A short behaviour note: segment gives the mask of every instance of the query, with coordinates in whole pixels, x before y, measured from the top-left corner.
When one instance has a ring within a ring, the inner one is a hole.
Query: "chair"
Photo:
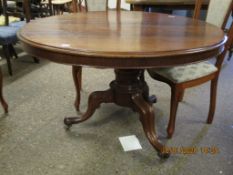
[[[84,0],[72,0],[72,6],[71,4],[72,8],[71,11],[77,13],[77,12],[81,12],[86,9],[84,8],[83,4]]]
[[[16,58],[17,56],[17,55],[13,47],[13,43],[14,45],[17,41],[17,37],[16,34],[18,30],[16,27],[8,26],[9,21],[8,16],[6,12],[7,3],[6,0],[3,0],[3,5],[2,3],[3,8],[3,12],[5,19],[5,26],[1,26],[0,29],[0,46],[1,44],[3,48],[3,52],[6,58],[8,67],[9,74],[12,75],[12,72],[10,60],[10,59],[13,54]]]
[[[104,11],[108,10],[108,6],[109,0],[85,0],[85,4],[86,10],[87,12],[96,11]],[[116,10],[119,11],[121,6],[121,0],[116,0]]]
[[[3,47],[3,50],[7,60],[8,68],[10,74],[12,74],[12,72],[10,64],[10,58],[13,53],[16,57],[16,53],[13,47],[13,44],[17,41],[17,37],[16,35],[17,29],[14,27],[7,26],[3,26],[1,27],[0,28],[0,43]],[[2,88],[3,86],[2,82],[3,80],[1,68],[0,69],[0,100],[2,107],[3,105],[4,111],[6,114],[8,111],[8,105],[5,100],[3,96]],[[3,5],[1,2],[2,11],[4,15],[5,13],[5,9],[7,2],[5,1],[3,1]],[[6,21],[8,24],[8,19]]]
[[[80,109],[80,93],[82,85],[82,67],[80,66],[72,66],[72,70],[73,78],[75,86],[76,92],[76,97],[74,105],[77,111],[81,110]],[[108,10],[108,0],[85,0],[85,8],[86,12],[97,11],[104,11]],[[116,0],[116,10],[119,11],[120,11],[121,0]]]
[[[0,45],[2,45],[4,55],[7,61],[8,71],[11,76],[12,76],[11,58],[13,55],[16,59],[18,57],[17,54],[14,49],[13,45],[17,43],[18,41],[17,36],[17,32],[20,28],[24,26],[26,22],[29,22],[31,18],[35,17],[33,15],[32,17],[31,10],[32,10],[30,1],[28,0],[24,0],[23,3],[23,10],[21,9],[18,10],[18,8],[14,10],[9,10],[7,6],[7,0],[2,0],[3,4],[2,3],[3,8],[3,12],[5,20],[5,26],[0,26]],[[10,22],[9,19],[10,16],[15,16],[21,19],[27,18],[26,19],[26,21]],[[35,63],[39,63],[39,61],[37,58],[33,57]],[[48,0],[50,1],[52,0]]]
[[[174,132],[175,128],[175,124],[176,116],[178,105],[182,100],[184,95],[184,90],[187,88],[193,87],[204,83],[211,80],[209,115],[208,113],[207,123],[210,124],[212,123],[215,111],[216,101],[217,86],[219,75],[223,61],[227,51],[230,47],[233,40],[233,26],[232,24],[228,32],[228,36],[229,38],[225,46],[225,50],[218,56],[216,57],[216,61],[215,65],[208,62],[204,62],[182,66],[172,67],[168,68],[164,68],[148,69],[149,75],[154,79],[168,84],[171,88],[170,116],[170,117],[167,129],[168,138],[171,138]],[[224,0],[224,4],[221,0],[211,0],[208,9],[207,15],[206,22],[210,23],[224,29],[231,10],[233,6],[233,0]],[[194,18],[199,17],[202,0],[197,0],[195,9]]]
[[[9,25],[0,27],[0,43],[3,47],[3,49],[7,62],[9,73],[11,76],[12,74],[12,73],[10,61],[11,56],[14,55],[16,58],[17,56],[17,55],[14,49],[13,44],[15,44],[17,41],[17,36],[16,34],[17,32],[24,23],[22,22],[18,22],[16,23],[12,23]],[[0,101],[2,106],[3,106],[5,113],[8,113],[8,105],[5,100],[3,96],[2,89],[3,86],[2,81],[3,77],[2,76],[2,72],[0,67]],[[28,22],[29,22],[31,17],[30,13],[29,0],[24,0],[24,10],[27,23]],[[1,7],[3,7],[3,13],[5,16],[5,23],[8,24],[9,22],[7,10],[7,1],[5,0],[3,0],[3,3]],[[38,62],[36,58],[33,59],[35,60],[33,61]]]
[[[41,3],[41,4],[51,6],[50,9],[51,9],[51,13],[54,15],[60,15],[64,13],[62,12],[69,11],[71,10],[69,9],[73,1],[74,0],[48,0],[50,1],[46,0],[42,0]]]
[[[31,19],[33,19],[37,17],[42,17],[51,16],[52,14],[50,5],[51,5],[50,1],[46,4],[41,3],[45,0],[31,0],[28,2],[29,8],[30,6],[30,11]],[[18,16],[21,15],[20,17],[22,20],[25,16],[24,15],[24,0],[7,0],[7,11],[9,15],[14,15]],[[15,4],[14,6],[12,3],[13,1]]]

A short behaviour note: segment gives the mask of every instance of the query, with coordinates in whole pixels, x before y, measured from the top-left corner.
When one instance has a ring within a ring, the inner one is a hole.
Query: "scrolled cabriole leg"
[[[74,124],[79,124],[77,123],[83,122],[90,118],[98,107],[99,107],[101,103],[112,103],[113,101],[113,94],[111,89],[104,91],[97,91],[90,94],[88,101],[88,107],[86,112],[80,117],[68,117],[64,119],[64,124],[69,128]]]
[[[152,105],[148,104],[141,94],[134,94],[132,97],[132,99],[135,105],[135,107],[139,113],[140,115],[140,120],[143,126],[144,131],[146,135],[146,136],[151,144],[156,150],[158,152],[158,156],[161,158],[165,159],[169,157],[171,155],[168,153],[164,153],[163,151],[164,145],[161,144],[158,139],[156,135],[154,121],[154,111]]]

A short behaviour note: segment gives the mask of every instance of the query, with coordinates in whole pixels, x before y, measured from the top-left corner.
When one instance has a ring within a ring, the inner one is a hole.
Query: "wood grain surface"
[[[206,23],[202,21],[181,17],[155,13],[133,12],[91,12],[87,13],[71,14],[66,15],[49,17],[31,22],[21,29],[18,36],[26,50],[31,54],[40,57],[49,59],[56,62],[81,65],[90,65],[104,67],[127,68],[139,67],[144,68],[160,66],[183,64],[194,62],[209,58],[218,54],[222,49],[226,39],[223,31],[212,25]]]

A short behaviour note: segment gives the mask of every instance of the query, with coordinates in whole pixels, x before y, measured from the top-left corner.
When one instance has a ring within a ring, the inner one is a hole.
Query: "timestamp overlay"
[[[190,155],[199,153],[206,154],[216,155],[217,154],[220,152],[219,148],[215,146],[207,147],[208,146],[198,147],[195,146],[191,147],[170,147],[164,146],[162,150],[162,153],[179,154],[186,154]]]

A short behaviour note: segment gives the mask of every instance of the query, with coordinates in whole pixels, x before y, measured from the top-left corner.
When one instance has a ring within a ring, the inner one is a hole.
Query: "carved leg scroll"
[[[154,111],[152,105],[148,104],[142,96],[141,94],[136,94],[132,96],[132,99],[135,104],[138,111],[140,115],[140,120],[143,126],[144,131],[146,135],[146,136],[151,144],[158,152],[159,157],[163,158],[167,158],[171,155],[170,154],[162,152],[164,146],[160,143],[156,135],[154,123]]]
[[[100,105],[102,103],[109,103],[113,102],[113,94],[111,90],[109,89],[110,90],[102,91],[97,91],[90,94],[88,101],[88,107],[86,112],[80,117],[68,117],[64,119],[64,123],[67,127],[71,127],[73,125],[71,124],[76,124],[84,121],[90,118],[95,111]]]

